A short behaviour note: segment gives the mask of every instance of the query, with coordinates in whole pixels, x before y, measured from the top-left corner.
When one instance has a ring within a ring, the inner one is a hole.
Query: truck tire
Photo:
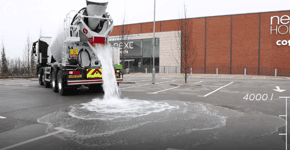
[[[56,75],[57,72],[53,69],[51,74],[52,84],[52,88],[53,92],[57,93],[58,91],[57,83],[56,79],[57,73]]]
[[[46,88],[50,88],[50,82],[44,81],[44,87]]]
[[[60,71],[58,71],[57,75],[57,79],[58,91],[59,95],[63,96],[67,94],[68,90],[66,85],[63,80],[62,76],[62,72]]]
[[[39,79],[39,85],[42,85],[40,86],[44,85],[43,80],[43,75],[44,73],[42,67],[39,71],[38,77]]]
[[[42,69],[42,74],[41,79],[42,77],[42,83],[43,83],[45,88],[49,88],[50,87],[50,83],[46,81],[45,80],[45,74],[43,70]]]

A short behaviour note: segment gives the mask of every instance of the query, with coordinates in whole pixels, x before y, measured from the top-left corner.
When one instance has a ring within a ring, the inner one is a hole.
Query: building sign
[[[114,41],[113,46],[118,47],[121,49],[120,53],[122,53],[122,52],[126,54],[130,53],[129,52],[129,50],[133,50],[134,48],[133,44],[135,43],[132,41],[126,41],[124,42],[115,42]]]
[[[289,26],[290,21],[290,17],[288,15],[284,15],[280,17],[278,16],[273,16],[271,17],[270,28],[270,34],[279,34],[283,35],[288,33],[289,35],[290,33]],[[277,22],[277,25],[275,26],[273,26],[273,22],[274,23]]]
[[[290,16],[286,15],[282,15],[284,16],[279,17],[281,16],[271,16],[270,21],[270,34],[282,35],[289,34],[290,34]],[[285,40],[281,39],[283,40],[277,40],[276,43],[277,46],[290,46],[290,40]],[[273,24],[277,24],[278,25],[273,25]]]
[[[143,39],[127,40],[115,41],[111,41],[109,42],[112,46],[120,48],[120,52],[122,57],[129,58],[142,58],[140,57],[147,58],[151,58],[152,56],[152,51],[153,47],[152,42],[153,41],[152,38],[148,38],[150,39]],[[156,38],[156,44],[154,54],[155,57],[159,57],[159,38]]]
[[[290,46],[290,40],[279,40],[275,43],[279,46],[282,46],[280,45],[285,46],[287,45]]]

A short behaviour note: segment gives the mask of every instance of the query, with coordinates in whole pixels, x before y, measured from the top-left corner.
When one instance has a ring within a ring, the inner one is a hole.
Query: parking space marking
[[[141,84],[143,85],[134,86],[122,88],[120,88],[121,90],[126,89],[137,87],[149,85],[151,84]]]
[[[137,87],[150,85],[152,84],[141,84],[143,85],[132,86],[130,87],[120,88],[121,90],[126,89]],[[160,84],[170,82],[176,81],[174,80],[171,81],[167,81],[158,83],[155,84]]]
[[[6,119],[8,117],[0,116],[0,119]]]
[[[0,149],[1,150],[6,150],[20,146],[34,141],[48,137],[62,132],[67,132],[72,133],[76,131],[66,129],[59,127],[53,129],[59,130],[58,131],[51,133],[38,137],[22,142],[16,144],[3,148]]]
[[[155,92],[148,92],[148,94],[158,94],[158,93],[170,90],[175,89],[180,87],[181,86],[176,86],[178,87],[175,87],[168,89],[163,90]]]
[[[158,94],[158,93],[170,90],[179,88],[181,86],[177,86],[177,87],[167,89],[158,91],[156,92],[147,92],[147,94]],[[193,84],[197,84],[202,82],[204,81],[200,81],[195,83]]]
[[[151,80],[140,80],[143,81],[153,81]]]
[[[203,96],[200,97],[206,97],[216,92],[221,89],[226,87],[234,83],[235,82],[232,82],[219,88]]]

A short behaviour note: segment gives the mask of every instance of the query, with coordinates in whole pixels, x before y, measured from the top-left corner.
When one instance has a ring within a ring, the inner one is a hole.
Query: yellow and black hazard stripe
[[[87,79],[102,79],[102,69],[87,69]]]

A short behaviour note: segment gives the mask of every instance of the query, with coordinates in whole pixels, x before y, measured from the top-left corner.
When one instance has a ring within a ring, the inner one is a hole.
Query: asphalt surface
[[[160,150],[183,149],[205,150],[210,149],[222,150],[265,149],[285,150],[285,136],[278,135],[285,132],[285,120],[278,117],[285,114],[286,109],[285,100],[281,96],[290,96],[290,86],[288,80],[265,80],[225,78],[189,78],[190,86],[185,86],[181,83],[185,80],[177,77],[164,77],[160,76],[156,78],[156,84],[152,85],[150,75],[139,76],[128,75],[123,78],[131,84],[120,84],[121,97],[143,101],[165,103],[171,106],[177,106],[176,109],[168,110],[143,116],[135,120],[126,118],[118,121],[86,120],[76,119],[67,115],[71,108],[76,105],[89,102],[96,98],[103,98],[103,93],[90,92],[85,88],[77,90],[66,96],[61,96],[49,89],[39,85],[37,80],[29,79],[0,79],[0,149],[25,150],[52,149],[56,150],[93,149],[112,149],[139,150],[156,149]],[[111,132],[110,128],[123,129],[119,132],[101,136],[92,136],[91,132],[97,130],[91,130],[84,134],[85,139],[78,136],[83,129],[98,128]],[[72,137],[64,131],[57,132],[58,130],[48,127],[49,123],[56,124],[53,119],[58,120],[58,124],[66,129],[78,129]],[[39,122],[38,119],[47,116],[51,119],[47,123]],[[283,92],[274,91],[277,87],[287,90]],[[131,128],[125,128],[127,125],[137,125]],[[145,125],[141,121],[150,122]],[[254,100],[254,95],[260,101]]]

